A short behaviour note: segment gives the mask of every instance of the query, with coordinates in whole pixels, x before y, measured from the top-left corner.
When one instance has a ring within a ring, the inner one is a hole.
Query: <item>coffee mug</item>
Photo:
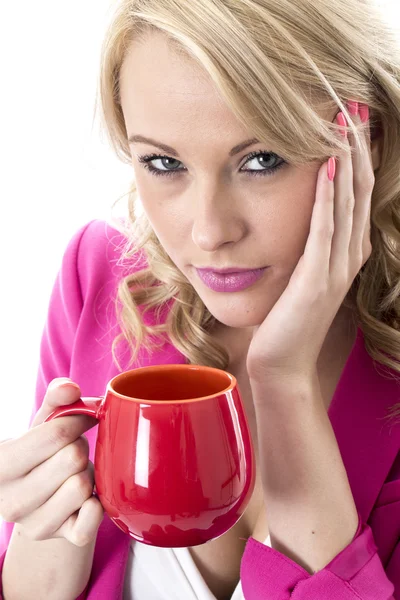
[[[121,530],[139,542],[160,547],[186,547],[199,545],[223,535],[239,520],[250,500],[255,485],[255,460],[251,436],[236,378],[224,370],[205,366],[184,364],[174,365],[169,364],[138,368],[121,373],[108,382],[104,397],[82,398],[70,405],[58,408],[46,418],[45,422],[60,416],[84,414],[95,417],[99,421],[94,460],[94,474],[96,493],[106,513]]]

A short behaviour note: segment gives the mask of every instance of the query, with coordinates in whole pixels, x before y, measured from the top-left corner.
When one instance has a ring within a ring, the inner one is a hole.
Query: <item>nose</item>
[[[200,249],[210,252],[214,251],[224,244],[237,242],[245,235],[246,229],[244,216],[240,211],[236,205],[235,199],[227,193],[223,194],[215,192],[217,191],[205,193],[204,188],[198,195],[195,204],[195,209],[192,227],[192,237],[193,241]]]

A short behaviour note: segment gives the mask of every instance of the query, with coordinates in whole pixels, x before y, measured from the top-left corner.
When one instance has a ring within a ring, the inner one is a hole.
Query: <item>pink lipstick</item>
[[[261,278],[268,267],[253,270],[228,269],[221,272],[217,270],[196,268],[197,273],[205,285],[214,291],[221,292],[235,292],[243,290],[249,287]]]

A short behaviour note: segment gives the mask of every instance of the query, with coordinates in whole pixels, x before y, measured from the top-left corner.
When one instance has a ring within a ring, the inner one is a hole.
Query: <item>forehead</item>
[[[232,131],[234,136],[252,137],[252,132],[239,121],[220,95],[216,86],[206,71],[191,57],[179,53],[169,42],[166,36],[161,33],[151,32],[141,41],[133,42],[130,46],[121,69],[120,81],[121,102],[128,133],[164,133],[170,139],[174,131],[190,134],[196,131],[207,131],[208,136],[220,141],[222,133],[225,137]],[[318,109],[318,113],[324,118],[331,121],[337,112],[337,107],[332,105],[328,108]],[[147,131],[137,131],[143,128]]]
[[[189,129],[207,124],[226,133],[227,129],[246,130],[224,102],[209,75],[193,59],[181,55],[169,44],[165,36],[158,34],[150,34],[144,42],[132,43],[122,66],[120,80],[121,102],[126,122],[137,127],[147,122],[156,131],[168,124],[178,125],[183,129]]]

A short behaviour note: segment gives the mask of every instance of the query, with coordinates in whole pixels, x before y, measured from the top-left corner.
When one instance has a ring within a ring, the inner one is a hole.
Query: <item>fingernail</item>
[[[62,378],[57,378],[55,381],[51,382],[50,386],[52,389],[65,387],[68,386],[74,386],[75,388],[79,388],[78,384],[77,384],[70,379],[65,377],[60,377]]]
[[[341,111],[337,116],[337,123],[343,127],[347,127],[347,122],[345,117]],[[341,129],[340,127],[340,132],[345,138],[349,137],[347,136],[347,132],[345,129]]]
[[[66,382],[58,385],[57,388],[75,387],[73,388],[77,389],[80,389],[78,384],[77,384],[73,382]]]
[[[359,106],[358,102],[354,101],[348,101],[347,103],[347,107],[350,114],[354,116],[359,114]]]
[[[331,157],[328,162],[328,177],[330,181],[333,181],[335,177],[336,169],[336,159],[333,157]]]
[[[365,123],[368,121],[369,117],[369,109],[368,105],[364,104],[360,104],[359,107],[359,111],[360,117],[362,122]]]

